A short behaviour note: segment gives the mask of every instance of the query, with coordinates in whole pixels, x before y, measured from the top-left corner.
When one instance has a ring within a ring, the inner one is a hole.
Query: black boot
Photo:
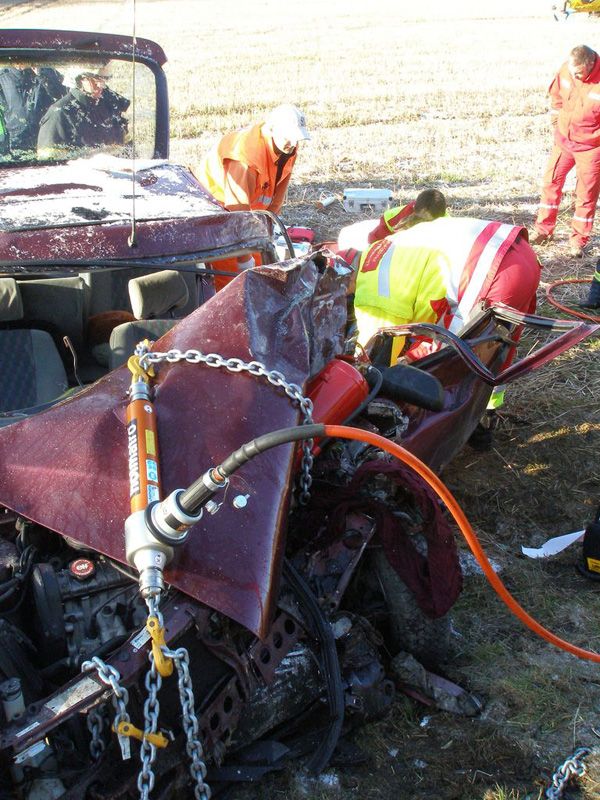
[[[600,263],[596,265],[596,270],[589,291],[587,299],[582,300],[579,304],[583,308],[595,309],[600,308],[600,273],[598,270]]]

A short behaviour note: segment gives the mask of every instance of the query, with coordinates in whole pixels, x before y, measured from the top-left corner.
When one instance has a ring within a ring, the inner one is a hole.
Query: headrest
[[[14,278],[0,278],[0,322],[12,322],[23,318],[23,305],[19,286]]]
[[[170,312],[182,307],[187,303],[189,295],[187,286],[182,276],[174,270],[165,270],[131,279],[128,283],[129,296],[134,316],[139,320],[166,317]]]

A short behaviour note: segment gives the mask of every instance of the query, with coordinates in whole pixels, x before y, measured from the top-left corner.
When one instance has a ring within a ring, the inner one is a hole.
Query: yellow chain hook
[[[164,632],[164,627],[161,626],[156,616],[149,616],[146,623],[146,628],[152,639],[152,650],[157,670],[162,677],[169,677],[173,672],[173,660],[165,656],[162,651],[162,647],[166,647]]]
[[[151,733],[147,733],[136,727],[130,722],[124,721],[120,721],[116,727],[113,724],[113,731],[119,735],[137,739],[142,742],[145,739],[158,748],[164,748],[168,746],[170,740],[162,732]]]
[[[154,368],[151,364],[145,369],[140,365],[141,356],[133,355],[128,358],[127,366],[132,374],[132,381],[143,381],[148,383],[150,378],[155,377],[155,372]],[[141,344],[145,345],[149,348],[150,342],[146,339]]]

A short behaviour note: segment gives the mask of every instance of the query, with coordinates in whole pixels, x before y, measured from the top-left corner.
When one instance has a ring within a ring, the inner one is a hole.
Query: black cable
[[[127,592],[134,590],[137,597],[137,588],[134,584],[129,584],[121,589],[103,602],[96,608],[94,610],[91,615],[91,619],[95,620],[99,612],[105,607],[111,603],[116,599]],[[129,603],[125,604],[129,606]]]
[[[325,430],[325,426],[321,424],[312,424],[282,429],[265,434],[243,445],[231,454],[217,467],[212,471],[215,475],[215,480],[223,482],[237,470],[257,455],[279,445],[311,438],[323,438]],[[194,516],[221,487],[212,488],[205,483],[203,475],[179,495],[178,502],[184,512]]]
[[[94,650],[86,654],[85,658],[81,660],[89,660],[96,656],[101,657],[105,656],[107,653],[111,653],[123,644],[130,636],[129,632],[124,634],[121,634],[102,644]]]
[[[326,767],[337,745],[343,726],[345,709],[344,692],[340,666],[332,628],[325,617],[316,597],[304,579],[287,559],[283,560],[283,576],[301,602],[317,633],[322,649],[323,662],[330,713],[330,720],[324,737],[319,746],[305,765],[310,773],[318,774]]]

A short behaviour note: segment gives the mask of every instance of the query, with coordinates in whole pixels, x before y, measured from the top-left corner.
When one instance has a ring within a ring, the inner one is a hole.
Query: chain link
[[[115,710],[114,726],[115,730],[121,722],[131,722],[127,710],[127,705],[129,698],[128,691],[120,685],[120,673],[113,666],[102,661],[99,657],[95,656],[90,660],[82,663],[81,670],[87,672],[95,669],[101,681],[112,688],[113,693],[112,700]],[[89,727],[95,723],[89,721],[89,714],[88,719],[88,726],[92,733],[92,741],[90,745],[90,750],[94,758],[98,758],[104,748],[102,741],[102,748],[98,753],[98,742],[94,740],[94,729]],[[118,736],[124,761],[130,757],[130,743],[126,737]]]
[[[207,771],[204,759],[203,749],[198,737],[199,727],[198,719],[196,715],[192,683],[189,668],[189,656],[185,647],[173,651],[163,646],[162,651],[166,658],[173,658],[178,674],[178,685],[182,715],[182,725],[186,738],[186,751],[190,760],[189,770],[194,784],[194,795],[197,800],[210,800],[211,790],[204,781]],[[142,765],[138,778],[137,786],[140,793],[140,800],[147,800],[156,782],[152,767],[156,757],[157,748],[148,740],[147,735],[157,732],[160,707],[158,697],[158,693],[162,685],[162,678],[156,667],[152,650],[149,652],[150,668],[146,676],[145,685],[148,694],[144,707],[144,729],[145,737],[142,742],[140,754]],[[156,617],[160,626],[164,627],[164,620],[159,608],[159,597],[147,598],[149,616]]]
[[[91,708],[86,719],[87,727],[91,737],[89,747],[91,755],[94,761],[98,760],[106,748],[106,744],[103,737],[104,722],[104,718],[100,708]]]
[[[557,768],[556,772],[552,776],[551,786],[547,788],[545,794],[546,800],[561,800],[565,789],[568,783],[575,777],[582,777],[586,772],[586,766],[582,760],[591,753],[590,748],[583,747],[579,748]]]
[[[173,650],[163,646],[164,657],[173,659],[177,670],[179,695],[182,712],[182,725],[186,738],[186,751],[190,760],[189,772],[194,783],[194,797],[198,800],[211,800],[211,789],[205,782],[207,772],[202,745],[199,738],[199,722],[196,714],[192,680],[189,668],[189,654],[184,647]],[[147,696],[144,706],[144,737],[141,743],[140,756],[142,765],[138,776],[137,785],[141,800],[148,800],[155,783],[153,766],[158,748],[148,740],[147,735],[157,733],[160,708],[158,694],[162,685],[162,678],[157,669],[151,649],[149,654],[150,668],[146,674],[145,685]],[[115,730],[120,722],[131,722],[126,708],[129,698],[127,690],[120,685],[120,674],[115,668],[95,657],[83,663],[81,668],[83,672],[96,670],[101,681],[112,688],[113,694],[112,698],[116,713],[114,723]],[[105,749],[105,744],[101,737],[103,725],[101,709],[92,709],[88,715],[87,724],[91,734],[90,752],[96,761]],[[156,617],[160,626],[165,626],[159,607],[158,597],[147,598],[149,616]],[[123,757],[129,757],[129,738],[118,736],[123,749],[123,738],[127,744],[128,755]]]
[[[153,766],[156,756],[157,748],[146,738],[148,734],[156,733],[158,729],[158,720],[160,709],[158,693],[162,685],[162,678],[157,669],[151,649],[149,655],[150,666],[145,679],[145,687],[147,691],[147,696],[144,706],[144,732],[145,736],[141,743],[140,756],[142,765],[138,776],[137,787],[140,793],[141,800],[148,800],[150,793],[154,787],[155,781]],[[157,597],[149,597],[147,601],[149,617],[156,617],[160,626],[163,627],[164,621],[160,611]]]
[[[204,354],[197,350],[190,349],[184,352],[176,349],[165,352],[151,352],[141,344],[136,347],[135,353],[140,356],[140,365],[145,371],[152,365],[165,361],[171,363],[182,361],[193,364],[202,364],[214,368],[224,368],[233,373],[246,372],[255,377],[264,377],[271,384],[277,388],[281,388],[290,399],[298,404],[303,415],[303,424],[312,424],[313,403],[309,398],[304,396],[300,387],[296,384],[289,382],[281,372],[274,370],[268,370],[265,365],[257,361],[245,362],[238,358],[227,358],[215,353]],[[312,455],[313,439],[304,439],[302,446],[303,456],[299,483],[300,489],[299,502],[304,505],[309,501],[312,482],[311,472],[314,460]]]
[[[158,729],[158,720],[160,709],[158,693],[162,685],[162,678],[156,668],[152,652],[151,650],[149,655],[150,667],[146,675],[145,686],[148,694],[144,706],[144,737],[141,744],[140,753],[142,765],[138,778],[137,784],[141,800],[148,800],[150,793],[154,787],[155,779],[152,767],[156,757],[157,748],[148,740],[147,735],[156,733]]]
[[[186,738],[186,751],[190,759],[189,771],[194,783],[194,797],[198,800],[210,800],[211,794],[210,788],[204,781],[207,772],[202,745],[198,736],[199,728],[198,718],[195,712],[195,706],[192,683],[189,668],[189,654],[185,648],[179,648],[175,651],[163,648],[164,655],[174,660],[178,675],[178,685],[182,714],[183,727]]]

